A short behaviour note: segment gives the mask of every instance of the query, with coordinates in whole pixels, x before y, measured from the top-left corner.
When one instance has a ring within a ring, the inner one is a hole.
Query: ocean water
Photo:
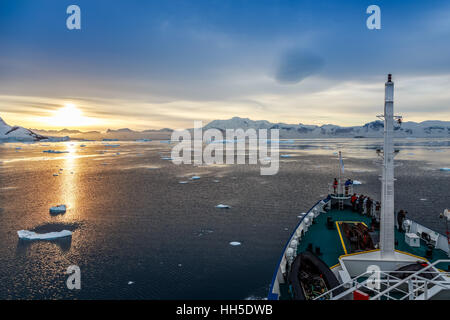
[[[76,142],[21,144],[0,144],[0,290],[0,299],[240,299],[265,297],[283,248],[298,220],[299,213],[307,210],[327,194],[327,186],[338,173],[337,151],[342,150],[345,166],[345,176],[362,182],[356,191],[380,198],[379,161],[375,151],[383,142],[375,139],[330,139],[326,140],[291,140],[283,142],[281,154],[291,155],[280,159],[280,172],[273,176],[261,176],[259,165],[178,166],[161,158],[170,156],[171,144],[157,142],[114,142],[113,146],[100,142]],[[438,170],[450,167],[450,140],[405,139],[395,142],[400,152],[396,159],[396,210],[406,209],[410,218],[443,233],[447,229],[438,216],[450,203],[450,172]],[[72,238],[53,241],[24,241],[18,239],[17,231],[23,229],[43,232],[73,230]],[[66,268],[75,264],[81,269],[81,290],[68,290]],[[69,208],[64,215],[49,215],[49,207],[65,203]],[[42,153],[50,149],[70,152],[55,154]],[[216,209],[217,204],[228,204],[232,209]],[[200,176],[198,180],[191,180],[191,176]],[[230,242],[241,242],[233,247]]]

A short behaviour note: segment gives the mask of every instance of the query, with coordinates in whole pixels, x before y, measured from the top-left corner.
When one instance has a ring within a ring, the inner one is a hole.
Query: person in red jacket
[[[356,201],[357,197],[356,193],[354,193],[351,198],[351,202],[353,211],[356,211]]]
[[[334,178],[333,186],[334,190],[334,193],[336,196],[337,192],[338,182],[336,178]]]

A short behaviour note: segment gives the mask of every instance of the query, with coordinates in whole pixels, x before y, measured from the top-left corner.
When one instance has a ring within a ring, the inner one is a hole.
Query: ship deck
[[[333,209],[328,212],[320,214],[309,228],[301,240],[297,248],[297,252],[300,253],[307,250],[309,244],[312,244],[315,253],[316,247],[320,247],[321,256],[319,256],[331,269],[339,264],[339,257],[350,253],[346,250],[348,247],[345,238],[341,236],[338,228],[335,222],[361,222],[369,226],[371,225],[371,218],[348,209],[341,210]],[[411,247],[405,241],[405,234],[400,232],[396,228],[395,233],[396,244],[395,248],[399,251],[414,256],[433,262],[442,259],[448,259],[447,253],[439,249],[434,248],[432,258],[425,258],[426,244],[422,239],[419,247]],[[285,299],[289,297],[287,283],[280,286],[281,295],[279,299]],[[327,217],[332,217],[334,228],[330,230],[327,226]],[[448,264],[438,264],[437,268],[447,271]]]

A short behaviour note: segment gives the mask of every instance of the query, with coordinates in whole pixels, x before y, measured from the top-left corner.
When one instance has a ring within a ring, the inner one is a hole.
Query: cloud
[[[308,77],[317,73],[322,68],[324,64],[324,60],[319,56],[311,52],[298,49],[293,50],[289,50],[283,54],[280,62],[276,71],[275,78],[278,82],[282,83],[293,84],[298,83]]]

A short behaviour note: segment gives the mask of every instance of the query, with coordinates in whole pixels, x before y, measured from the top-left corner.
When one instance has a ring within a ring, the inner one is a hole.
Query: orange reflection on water
[[[75,176],[75,171],[77,163],[76,149],[76,145],[72,142],[65,142],[66,147],[66,151],[70,152],[64,157],[61,177],[62,175],[62,199],[68,208],[69,212],[76,208],[77,202],[77,182]]]

